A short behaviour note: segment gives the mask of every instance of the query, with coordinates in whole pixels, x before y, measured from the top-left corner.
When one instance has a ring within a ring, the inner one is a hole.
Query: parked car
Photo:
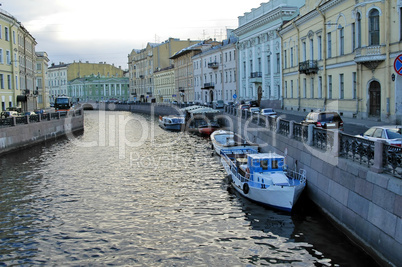
[[[218,101],[214,101],[213,104],[213,108],[215,109],[224,108],[224,101],[222,100],[216,100]]]
[[[245,105],[246,104],[247,104],[251,107],[258,107],[259,106],[257,101],[255,100],[249,100],[251,101],[246,101]]]
[[[258,107],[250,107],[249,110],[252,114],[259,114],[260,112],[260,108]]]
[[[242,110],[247,110],[251,107],[249,105],[245,104],[241,104],[240,106],[239,104],[239,109]]]
[[[171,104],[176,105],[178,105],[178,102],[176,101],[172,101]]]
[[[0,117],[3,118],[14,117],[18,117],[19,115],[20,114],[16,111],[3,111],[2,110],[1,115]]]
[[[273,110],[275,109],[269,108],[263,108],[265,109],[261,109],[261,115],[270,116],[274,116],[278,114]]]
[[[366,131],[366,132],[361,135],[357,135],[359,137],[373,141],[382,140],[386,142],[387,144],[402,147],[402,126],[400,125],[393,125],[389,126],[376,126],[372,127]]]
[[[317,127],[325,129],[336,129],[343,130],[343,121],[340,116],[337,112],[327,111],[323,111],[325,112],[310,112],[301,123],[302,125],[306,125],[313,124]]]

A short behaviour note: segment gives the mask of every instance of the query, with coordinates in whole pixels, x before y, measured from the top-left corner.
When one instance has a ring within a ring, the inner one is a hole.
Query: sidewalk
[[[356,118],[342,117],[342,121],[343,120],[345,124],[351,124],[359,126],[363,126],[369,128],[374,126],[385,125],[389,125],[391,124],[384,122],[378,120],[380,119],[376,118],[358,119]],[[301,116],[304,118],[309,112],[287,110],[277,109],[276,111],[280,114],[287,114],[292,115]]]

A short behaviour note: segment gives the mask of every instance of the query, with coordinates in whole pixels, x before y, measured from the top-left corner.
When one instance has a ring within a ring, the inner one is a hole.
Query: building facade
[[[23,25],[14,17],[6,11],[0,9],[0,89],[1,109],[4,110],[9,107],[14,107],[18,106],[24,110],[31,110],[36,108],[35,71],[36,58],[35,51],[36,41]]]
[[[301,9],[300,16],[284,26],[280,33],[283,39],[283,80],[284,108],[304,111],[319,110],[334,110],[347,117],[372,118],[394,123],[401,120],[402,110],[402,79],[395,74],[393,68],[393,62],[402,49],[401,41],[402,35],[402,1],[397,0],[385,1],[357,1],[336,0],[316,2],[312,0],[308,0],[305,7]]]
[[[38,108],[40,109],[44,109],[50,107],[49,96],[49,89],[47,81],[46,83],[47,77],[47,73],[49,60],[48,56],[46,52],[36,52],[36,84],[37,96]]]
[[[68,70],[68,65],[70,64],[61,63],[57,65],[53,63],[48,69],[48,73],[47,78],[49,89],[49,99],[50,103],[54,103],[55,98],[61,95],[67,95],[67,85],[68,80],[67,76]]]
[[[192,57],[194,74],[194,101],[198,103],[212,102],[213,101],[222,100],[226,103],[236,101],[233,97],[237,92],[237,59],[236,48],[237,38],[232,35],[232,31],[229,29],[227,34],[228,38],[219,45],[215,46],[210,49],[203,52]]]
[[[193,57],[220,44],[220,42],[214,41],[210,39],[192,45],[185,48],[181,50],[171,57],[174,61],[175,83],[175,100],[179,102],[194,102],[195,100],[194,82],[193,63]]]
[[[178,51],[193,44],[199,42],[188,40],[183,41],[179,39],[171,38],[162,43],[148,43],[146,48],[139,50],[133,49],[132,51],[128,56],[128,60],[130,83],[130,88],[132,92],[133,100],[138,100],[145,102],[156,101],[154,86],[155,86],[154,79],[154,72],[167,68],[173,65],[173,60],[170,58]]]
[[[171,103],[174,99],[175,101],[175,82],[174,69],[173,64],[172,66],[164,69],[159,70],[154,73],[154,84],[155,98],[157,103]]]
[[[107,101],[121,102],[128,101],[130,96],[129,83],[129,77],[109,77],[94,75],[93,74],[82,78],[77,78],[72,80],[68,82],[67,91],[67,95],[73,98],[73,102],[92,102],[96,101],[100,102]]]
[[[268,102],[266,105],[280,104],[282,97],[282,67],[281,63],[282,59],[281,50],[282,43],[277,31],[283,23],[292,19],[299,14],[299,8],[304,5],[305,0],[272,0],[266,3],[263,3],[258,7],[239,17],[239,27],[233,31],[239,37],[238,44],[239,100],[255,100]]]

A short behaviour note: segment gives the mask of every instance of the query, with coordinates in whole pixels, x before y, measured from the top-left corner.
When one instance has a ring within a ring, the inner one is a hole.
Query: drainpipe
[[[284,107],[284,98],[285,94],[283,86],[283,84],[282,84],[281,85],[282,89],[281,98],[281,108],[283,111]],[[283,36],[280,34],[279,29],[276,29],[277,35],[280,37],[281,41],[281,48],[280,50],[282,53],[283,49]],[[283,68],[280,69],[282,69],[281,74],[281,79],[282,83],[283,83],[283,77],[284,79],[283,72]],[[283,62],[282,61],[281,66],[284,66]],[[283,56],[281,56],[281,60],[283,60]]]
[[[322,37],[323,42],[322,43],[323,47],[322,51],[324,54],[325,55],[321,55],[323,60],[323,84],[322,84],[324,91],[323,89],[324,103],[323,109],[324,111],[326,110],[327,100],[327,84],[326,65],[326,57],[327,57],[326,53],[327,49],[326,44],[327,44],[326,33],[326,18],[319,8],[320,5],[322,4],[323,0],[321,0],[319,4],[316,7],[317,12],[319,12],[323,19],[323,35],[322,33],[323,39]]]
[[[390,1],[385,1],[386,7],[385,11],[386,13],[384,17],[385,22],[385,27],[386,31],[385,33],[386,53],[386,82],[387,86],[386,95],[386,106],[387,118],[389,118],[391,114],[390,109],[391,102],[390,104],[391,88],[392,84],[391,77],[390,59],[390,32],[391,24],[389,24],[390,20],[390,10],[391,6]]]

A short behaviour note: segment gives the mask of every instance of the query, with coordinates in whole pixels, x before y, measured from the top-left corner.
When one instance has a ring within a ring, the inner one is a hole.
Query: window
[[[302,48],[303,56],[302,54],[303,58],[303,61],[306,61],[306,42],[304,41],[302,41]]]
[[[267,57],[267,74],[271,74],[271,57],[269,54]]]
[[[287,81],[285,81],[285,97],[286,99],[288,95],[287,88]]]
[[[284,67],[286,70],[287,66],[287,50],[284,50]]]
[[[314,60],[314,44],[313,46],[314,42],[313,44],[313,39],[310,39],[310,59],[313,60]]]
[[[15,31],[13,31],[13,43],[16,44],[16,40]]]
[[[328,75],[328,99],[332,99],[332,75]]]
[[[402,38],[402,7],[400,7],[399,10],[399,18],[400,22],[399,24],[400,30],[399,28],[400,35],[400,39],[399,39],[401,42]],[[1,35],[0,37],[1,39]]]
[[[2,36],[2,26],[0,24],[0,39],[4,38]]]
[[[331,33],[328,33],[327,36],[327,58],[331,58],[332,56],[332,44],[331,37]]]
[[[303,81],[303,98],[304,98],[308,97],[306,95],[306,85],[307,87],[306,82],[306,78],[304,78]]]
[[[314,78],[311,78],[310,91],[310,98],[313,99],[314,97]]]
[[[318,83],[318,98],[322,98],[322,78],[323,77],[319,76]]]
[[[379,30],[379,11],[376,9],[374,9],[370,11],[369,16],[369,45],[379,45],[380,42],[379,37],[380,39]]]
[[[3,64],[4,63],[3,56],[3,49],[0,48],[0,63]]]
[[[356,32],[357,36],[356,41],[356,47],[359,48],[361,47],[361,17],[360,13],[357,13],[357,22],[356,29],[357,27]]]
[[[290,93],[291,93],[290,97],[293,98],[293,80],[291,80],[291,89]]]
[[[7,77],[8,89],[11,89],[11,75],[7,75]]]
[[[354,51],[356,47],[356,28],[355,23],[352,23],[352,51]]]
[[[11,65],[11,55],[10,51],[6,51],[6,64]]]
[[[250,75],[253,71],[253,62],[254,61],[250,60]]]
[[[18,84],[18,77],[16,74],[15,79],[16,89],[18,90],[19,89]]]
[[[277,53],[276,56],[277,65],[277,69],[276,69],[278,74],[279,72],[280,74],[280,53]]]
[[[261,58],[258,58],[258,72],[261,72]]]
[[[8,41],[9,41],[9,31],[8,27],[5,27],[5,40]]]
[[[2,74],[0,74],[0,88],[3,89],[4,89],[4,75]]]
[[[342,27],[339,31],[339,40],[340,44],[339,46],[340,52],[339,50],[340,55],[344,55],[344,28]]]
[[[319,35],[317,39],[318,45],[318,60],[321,60],[322,58],[322,37],[320,36]]]
[[[344,99],[344,74],[340,74],[339,81],[339,89],[340,87],[339,97],[340,99]]]
[[[293,46],[290,51],[290,67],[293,67],[294,66],[293,62],[294,64],[293,59],[294,55],[293,54]]]
[[[354,72],[352,74],[352,83],[353,81],[352,88],[352,92],[353,96],[352,94],[353,99],[356,99],[357,97],[357,74],[358,73]]]

